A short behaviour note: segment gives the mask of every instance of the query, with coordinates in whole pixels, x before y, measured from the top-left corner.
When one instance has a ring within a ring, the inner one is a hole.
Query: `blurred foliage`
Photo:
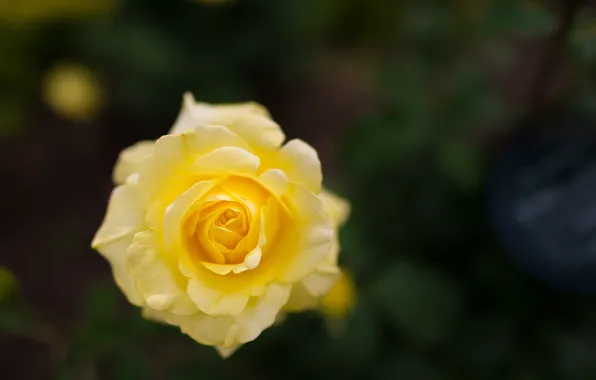
[[[11,143],[15,134],[45,126],[45,106],[70,119],[115,120],[121,123],[107,127],[107,137],[126,134],[128,143],[164,133],[178,110],[183,91],[191,90],[197,99],[213,102],[253,100],[274,102],[273,109],[297,109],[304,114],[313,112],[302,104],[283,104],[290,99],[274,91],[334,76],[323,64],[328,56],[354,50],[374,61],[373,110],[341,127],[333,140],[341,147],[340,174],[330,186],[353,201],[353,215],[341,232],[341,263],[353,276],[358,296],[354,304],[341,292],[333,307],[352,305],[342,321],[341,334],[330,334],[326,320],[317,312],[292,315],[223,362],[213,350],[196,344],[175,329],[145,321],[125,301],[105,272],[105,279],[82,285],[84,305],[75,322],[57,327],[42,318],[24,295],[13,294],[13,276],[0,270],[0,335],[39,341],[48,346],[56,379],[295,379],[336,377],[417,380],[523,380],[542,379],[586,380],[595,379],[596,309],[594,297],[561,295],[534,282],[512,265],[492,236],[484,210],[483,184],[490,159],[482,137],[484,133],[507,130],[528,113],[531,100],[522,96],[511,102],[504,93],[522,81],[529,87],[535,74],[522,66],[529,45],[544,43],[559,25],[557,2],[502,0],[415,1],[375,0],[242,0],[220,1],[176,0],[130,0],[112,1],[30,0],[0,4],[0,136]],[[584,110],[595,110],[596,15],[587,7],[580,12],[561,54],[571,74],[556,99]],[[56,67],[65,61],[78,64],[56,83]],[[104,95],[101,114],[96,112],[96,90]]]

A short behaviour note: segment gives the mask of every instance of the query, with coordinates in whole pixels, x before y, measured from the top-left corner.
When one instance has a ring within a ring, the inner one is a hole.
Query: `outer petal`
[[[268,287],[264,295],[257,300],[253,307],[247,309],[245,313],[236,318],[235,323],[222,347],[228,348],[251,341],[257,338],[261,332],[272,325],[284,304],[287,302],[290,292],[290,285],[279,283],[271,283]]]
[[[185,140],[183,136],[179,135],[167,135],[158,139],[155,144],[153,152],[140,164],[138,185],[144,193],[148,195],[151,199],[162,198],[168,203],[185,189],[188,187],[190,179],[187,170],[188,163],[187,158]]]
[[[250,145],[258,150],[274,149],[279,147],[286,138],[279,125],[269,118],[261,115],[251,114],[247,114],[233,119],[226,123],[226,127],[243,138]]]
[[[212,345],[230,349],[253,340],[257,338],[263,330],[269,327],[274,323],[281,308],[287,301],[290,291],[290,285],[276,283],[270,284],[262,297],[254,298],[254,302],[251,300],[243,313],[237,316],[211,316],[204,314],[198,314],[191,316],[167,315],[166,319],[172,324],[179,325],[182,331],[200,343],[207,345]]]
[[[323,203],[325,210],[327,211],[333,222],[336,226],[340,226],[344,224],[348,218],[350,213],[351,209],[349,202],[326,189],[324,189],[318,194]]]
[[[287,195],[284,199],[291,205],[296,218],[298,219],[294,221],[302,225],[300,237],[297,247],[279,247],[280,250],[287,249],[297,249],[296,253],[293,258],[289,259],[284,268],[278,268],[282,271],[280,279],[283,281],[293,282],[302,278],[316,269],[329,253],[334,239],[334,230],[329,219],[326,214],[321,201],[317,196],[300,184],[293,184]],[[279,263],[279,265],[284,265],[284,263]]]
[[[237,147],[245,150],[249,150],[248,144],[239,136],[234,133],[224,126],[219,125],[201,124],[192,129],[184,132],[184,138],[188,154],[191,161],[192,161],[201,156],[207,154],[220,147]]]
[[[107,212],[102,225],[95,236],[92,243],[92,247],[100,252],[111,264],[114,276],[117,283],[131,303],[138,305],[142,305],[142,299],[136,289],[132,278],[125,267],[126,251],[133,240],[134,234],[141,230],[144,225],[144,211],[142,206],[139,202],[139,198],[135,186],[126,184],[116,187],[113,191],[109,203]]]
[[[286,174],[290,180],[301,183],[317,194],[321,189],[322,177],[321,164],[316,151],[309,145],[301,140],[295,139],[285,144],[279,152],[279,166]]]
[[[286,312],[296,312],[313,309],[317,308],[319,302],[319,298],[313,295],[305,288],[301,282],[300,282],[293,285],[290,296],[285,306],[284,304],[283,310]]]
[[[329,292],[340,276],[340,269],[336,266],[323,263],[314,272],[307,275],[299,282],[294,285],[288,302],[284,307],[285,311],[294,312],[316,308],[319,303],[320,297]]]
[[[204,285],[199,279],[190,279],[188,285],[188,294],[200,310],[206,314],[213,316],[228,315],[240,315],[245,309],[249,300],[249,295],[240,293],[224,294]]]
[[[288,189],[288,179],[285,173],[278,169],[269,169],[262,173],[258,178],[262,185],[265,187],[275,195],[279,197],[284,195]]]
[[[135,280],[137,290],[141,293],[148,307],[157,311],[168,310],[177,314],[189,315],[197,312],[197,308],[185,292],[187,278],[175,273],[159,255],[160,245],[151,231],[144,231],[136,234],[127,254],[127,264],[129,271]]]
[[[339,277],[341,272],[337,266],[333,265],[325,265],[323,264],[318,267],[316,271],[306,276],[301,282],[309,293],[317,297],[326,294],[332,287]]]
[[[154,143],[153,141],[141,141],[123,150],[117,160],[113,174],[113,181],[117,184],[124,184],[130,175],[138,172],[143,161],[152,154]]]
[[[212,174],[225,173],[226,175],[235,174],[251,176],[255,175],[260,165],[260,158],[243,149],[235,147],[220,147],[210,153],[200,157],[195,161],[190,170],[194,173],[201,174]]]
[[[216,346],[215,348],[222,358],[226,359],[227,358],[228,358],[236,352],[241,346],[239,345],[228,348],[223,347],[219,346]]]
[[[191,130],[200,125],[212,124],[225,126],[248,142],[251,146],[262,147],[270,146],[277,147],[282,143],[285,137],[279,126],[271,120],[268,111],[262,106],[254,102],[232,104],[216,105],[212,105],[205,103],[197,103],[190,93],[186,93],[184,97],[182,109],[170,133],[181,133],[187,130]]]
[[[343,317],[351,311],[356,301],[356,290],[351,276],[347,273],[343,271],[342,275],[329,292],[322,298],[321,303],[322,312],[330,317],[337,318]]]

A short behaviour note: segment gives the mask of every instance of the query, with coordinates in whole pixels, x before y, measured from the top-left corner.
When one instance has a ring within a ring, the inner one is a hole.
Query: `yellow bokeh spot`
[[[355,285],[350,275],[343,271],[340,277],[326,295],[321,298],[321,310],[326,316],[334,318],[342,318],[348,315],[354,307],[356,300]]]
[[[53,20],[78,19],[89,17],[104,15],[114,10],[117,5],[117,0],[19,0],[17,1],[0,1],[0,22],[19,23],[28,23],[41,22]]]
[[[99,81],[87,67],[77,64],[60,64],[51,69],[47,74],[43,83],[43,97],[46,104],[62,117],[69,120],[79,122],[86,122],[94,118],[97,114],[101,105],[102,95],[101,87]]]

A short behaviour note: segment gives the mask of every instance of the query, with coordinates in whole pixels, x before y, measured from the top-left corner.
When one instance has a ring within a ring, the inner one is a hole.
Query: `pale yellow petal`
[[[153,151],[154,141],[141,141],[123,150],[120,154],[115,166],[113,174],[113,181],[117,184],[124,184],[129,176],[139,171],[141,163],[151,155]]]
[[[226,359],[233,355],[233,354],[242,346],[239,345],[228,348],[223,347],[219,346],[216,346],[215,348],[219,355],[224,359]]]
[[[158,139],[155,144],[153,152],[140,165],[138,182],[140,189],[153,199],[160,198],[164,198],[168,203],[184,189],[188,187],[189,183],[189,178],[187,170],[188,163],[187,161],[185,141],[182,135],[167,135]]]
[[[249,342],[255,339],[260,335],[262,331],[271,326],[276,320],[276,318],[284,304],[286,304],[290,293],[291,288],[288,284],[276,283],[271,283],[268,287],[264,295],[257,299],[256,303],[242,314],[236,318],[235,324],[231,329],[223,345],[225,347],[233,347],[237,345]]]
[[[143,296],[137,291],[134,279],[129,272],[126,266],[126,252],[133,240],[133,234],[128,234],[100,245],[96,248],[109,262],[111,266],[113,276],[116,283],[130,303],[141,307],[144,303]]]
[[[168,324],[169,324],[166,320],[165,315],[164,313],[147,307],[142,307],[141,312],[142,317],[148,320],[159,323]]]
[[[310,294],[318,297],[327,293],[332,287],[340,276],[341,272],[337,266],[322,264],[313,272],[304,277],[301,282]]]
[[[319,198],[320,197],[326,210],[329,214],[333,222],[336,226],[340,226],[344,224],[349,216],[351,207],[348,201],[338,196],[327,189],[323,189],[319,194]]]
[[[183,101],[181,109],[178,116],[171,129],[169,134],[181,134],[187,131],[193,130],[195,128],[200,125],[209,124],[213,124],[211,120],[197,120],[192,110],[195,105],[195,101],[191,93],[185,93],[183,97]]]
[[[304,286],[300,281],[292,286],[291,294],[286,304],[284,305],[283,310],[287,312],[298,312],[306,310],[316,309],[318,305],[319,298],[310,293]]]
[[[136,186],[126,184],[114,188],[111,195],[105,217],[101,226],[97,232],[92,242],[92,247],[101,251],[101,246],[127,235],[131,236],[138,231],[144,226],[144,210]]]
[[[290,241],[291,246],[285,249],[295,249],[297,253],[287,263],[284,268],[280,268],[283,274],[280,274],[282,280],[292,282],[296,281],[315,270],[326,257],[329,253],[331,249],[335,233],[330,221],[326,216],[321,200],[314,194],[307,189],[300,185],[294,184],[288,193],[287,201],[293,204],[294,211],[298,221],[304,224],[300,231],[300,236],[297,241]]]
[[[213,316],[201,313],[191,316],[169,315],[165,316],[169,323],[180,326],[181,330],[200,343],[208,345],[218,346],[225,349],[231,349],[255,339],[259,336],[261,332],[272,325],[276,320],[283,305],[287,302],[290,291],[290,286],[286,284],[272,283],[267,288],[262,297],[252,298],[242,314],[235,316]]]
[[[207,286],[199,279],[193,278],[189,280],[187,292],[190,297],[199,309],[206,314],[211,316],[230,315],[238,315],[244,311],[247,305],[249,298],[249,294],[235,293],[225,293]]]
[[[258,178],[262,185],[274,194],[279,197],[283,196],[288,189],[288,179],[285,173],[278,169],[269,169],[262,173]]]
[[[196,102],[192,94],[187,92],[183,97],[183,105],[178,117],[171,130],[170,133],[174,134],[193,129],[199,125],[214,124],[225,126],[237,118],[247,115],[254,115],[269,118],[269,114],[263,106],[253,102],[249,102],[230,104],[222,104],[214,105],[206,103]]]
[[[337,266],[324,263],[319,265],[316,271],[307,275],[299,282],[294,284],[288,303],[284,306],[284,310],[291,312],[295,312],[317,308],[319,304],[320,297],[329,292],[340,276],[341,272]]]
[[[258,150],[262,150],[266,151],[270,149],[276,149],[284,142],[285,136],[279,125],[268,117],[256,114],[246,114],[234,118],[224,125],[236,134],[242,137],[249,145]]]
[[[187,148],[187,153],[190,157],[195,159],[203,155],[207,154],[216,149],[222,147],[237,147],[246,150],[250,150],[248,144],[239,136],[234,133],[224,126],[207,124],[200,124],[193,129],[186,131],[184,134],[185,143]]]
[[[236,174],[241,175],[253,176],[257,173],[260,163],[260,158],[243,149],[235,147],[222,147],[216,149],[209,153],[198,158],[191,167],[191,172],[200,175],[223,175],[227,176]]]
[[[184,316],[172,314],[166,314],[165,317],[168,323],[179,326],[182,332],[188,335],[196,341],[204,345],[217,346],[221,346],[225,340],[229,330],[234,323],[235,317],[230,315],[222,316],[212,316],[205,314],[199,313],[191,316]]]
[[[159,255],[159,242],[156,241],[154,233],[147,231],[136,233],[133,241],[128,250],[126,263],[129,271],[135,280],[137,290],[143,295],[146,304],[152,309],[159,311],[168,310],[177,314],[189,315],[197,312],[197,308],[186,293],[187,279],[174,272]]]
[[[288,177],[291,181],[295,181],[301,183],[314,192],[317,193],[321,190],[322,178],[321,164],[316,151],[309,145],[301,140],[295,139],[285,144],[279,151],[279,167]]]
[[[127,249],[132,242],[134,235],[144,227],[144,220],[143,207],[139,200],[137,189],[132,185],[117,186],[112,192],[104,221],[93,239],[92,247],[101,253],[111,264],[113,275],[117,284],[130,302],[136,305],[141,305],[143,301],[135,286],[133,279],[125,265]]]

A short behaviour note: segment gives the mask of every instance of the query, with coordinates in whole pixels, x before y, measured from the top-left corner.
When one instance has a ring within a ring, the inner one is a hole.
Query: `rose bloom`
[[[291,140],[282,145],[285,137],[279,126],[272,120],[264,107],[254,103],[212,105],[196,102],[190,94],[186,94],[181,112],[170,133],[154,141],[144,141],[123,150],[116,164],[113,177],[116,186],[112,193],[105,218],[91,245],[110,262],[116,283],[131,303],[140,307],[146,318],[176,326],[198,342],[216,347],[222,355],[231,354],[238,346],[253,340],[285,312],[309,308],[327,294],[341,274],[336,262],[339,250],[337,230],[349,213],[349,203],[322,188],[321,165],[315,150],[302,140]]]

